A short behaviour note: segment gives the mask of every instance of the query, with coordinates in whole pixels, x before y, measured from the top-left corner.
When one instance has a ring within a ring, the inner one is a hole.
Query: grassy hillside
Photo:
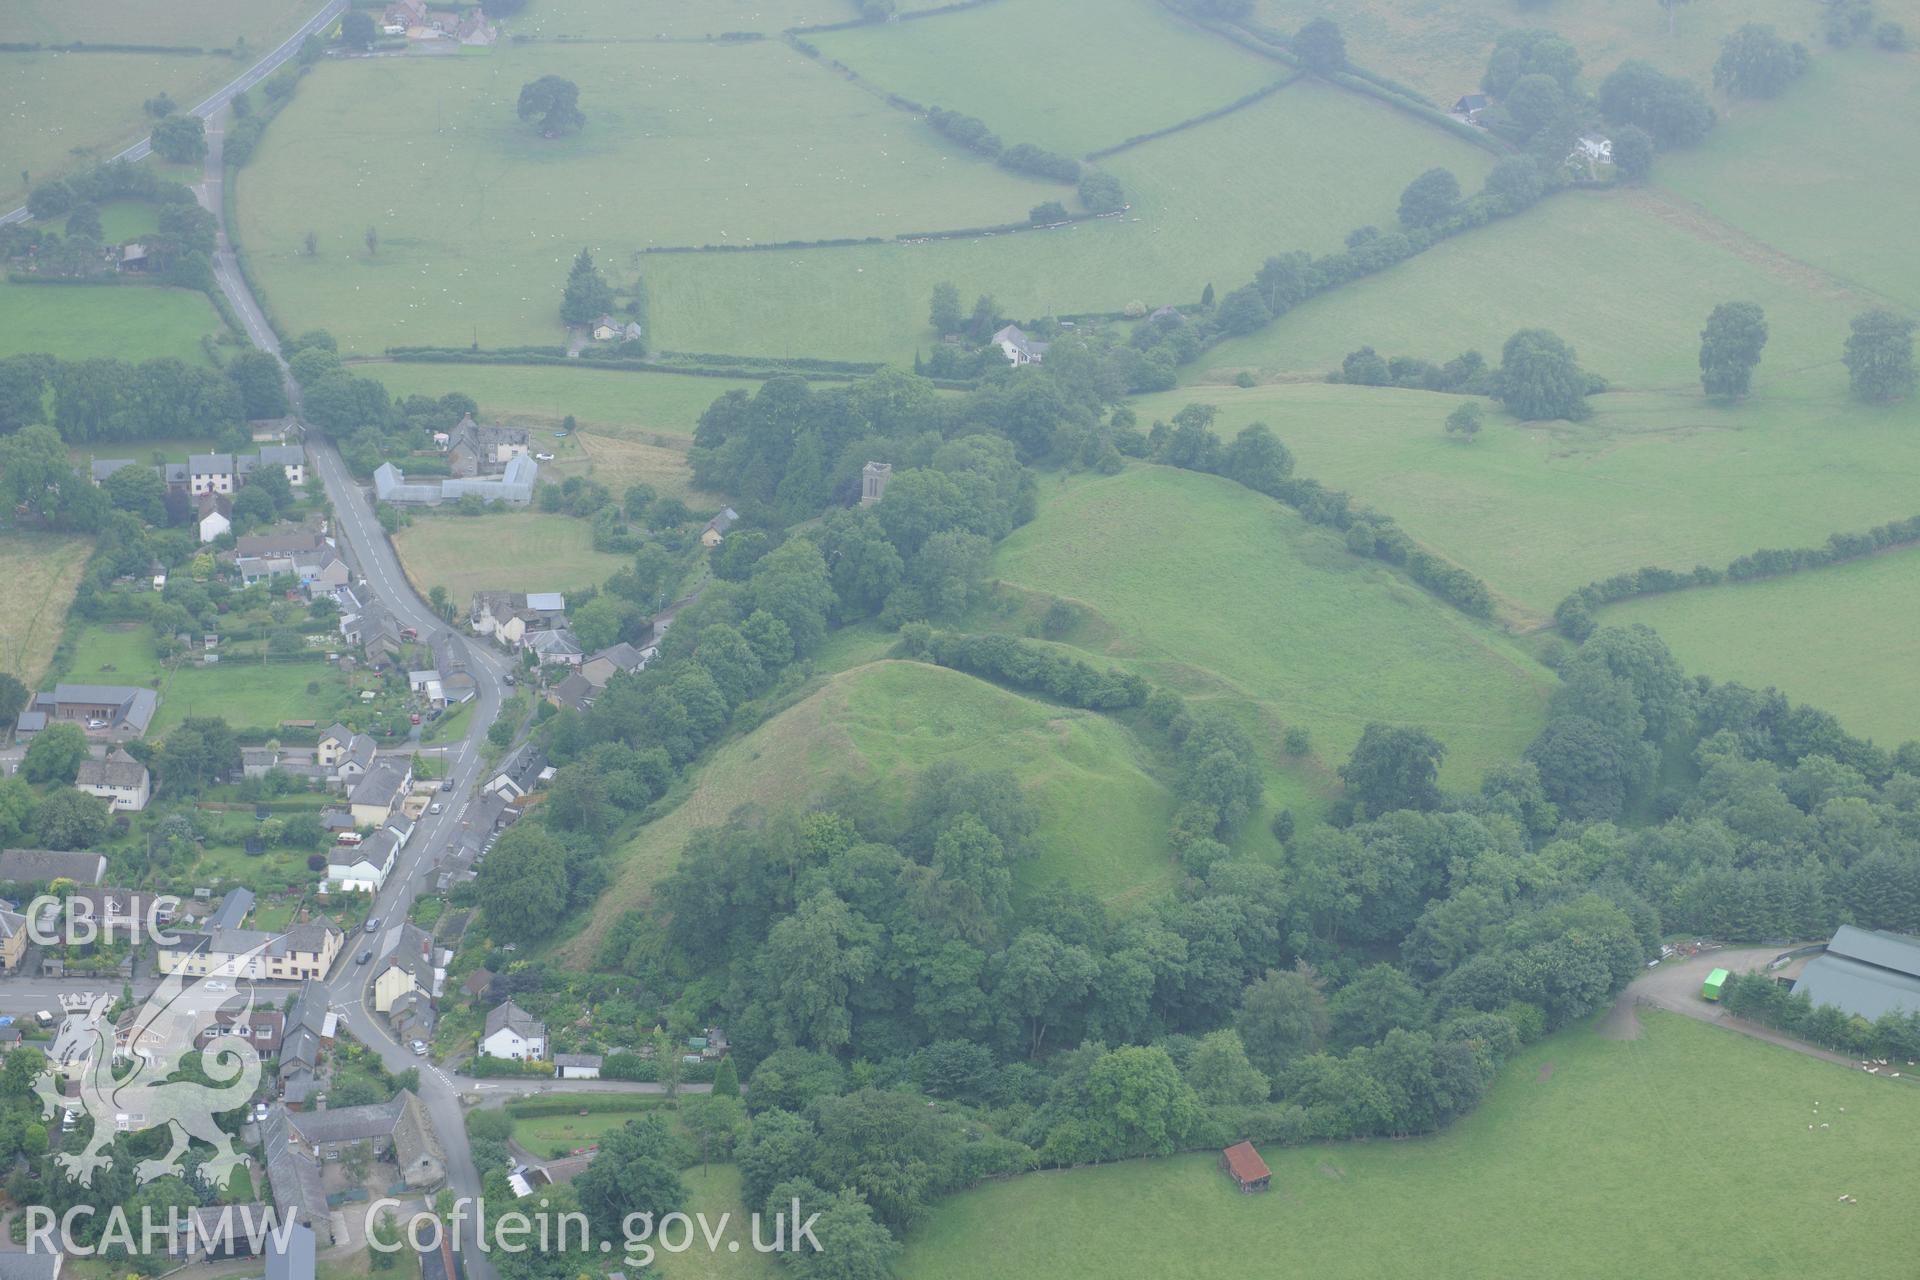
[[[1890,747],[1920,737],[1920,550],[1904,549],[1863,560],[1781,578],[1626,601],[1601,611],[1603,624],[1645,622],[1658,632],[1687,670],[1756,687],[1772,684],[1795,698],[1837,715],[1848,730]]]
[[[92,539],[84,537],[15,531],[0,537],[0,670],[17,677],[30,688],[37,686],[60,639],[66,614],[79,585],[81,572],[92,549]]]
[[[1496,411],[1471,445],[1446,436],[1441,424],[1460,398],[1413,391],[1305,382],[1254,387],[1195,386],[1134,401],[1144,425],[1196,400],[1219,407],[1216,429],[1226,438],[1251,421],[1265,421],[1296,454],[1298,471],[1391,514],[1423,543],[1477,573],[1508,602],[1508,616],[1524,624],[1544,617],[1568,592],[1591,581],[1650,564],[1686,569],[1700,562],[1718,566],[1762,546],[1818,545],[1834,530],[1864,529],[1920,511],[1910,478],[1920,466],[1920,436],[1913,409],[1856,406],[1841,394],[1811,395],[1771,386],[1738,407],[1716,406],[1691,393],[1614,393],[1593,398],[1594,416],[1584,423],[1519,423]]]
[[[937,761],[955,760],[975,769],[1010,769],[1023,781],[1043,816],[1035,844],[1046,852],[1017,869],[1017,885],[1032,888],[1063,878],[1119,907],[1158,894],[1171,885],[1174,872],[1164,838],[1173,807],[1168,793],[1147,771],[1144,753],[1127,730],[1108,718],[1027,698],[958,672],[913,662],[875,662],[834,676],[818,691],[717,753],[680,807],[642,830],[615,858],[614,881],[585,933],[570,946],[576,958],[590,956],[599,932],[621,912],[644,901],[695,830],[723,823],[744,805],[771,812],[815,797],[836,779],[888,780],[903,797],[912,775]]]
[[[1850,316],[1868,300],[1812,268],[1782,257],[1649,191],[1559,194],[1522,215],[1446,241],[1406,263],[1298,307],[1259,333],[1222,344],[1195,366],[1197,376],[1221,379],[1242,368],[1268,375],[1326,372],[1357,346],[1442,361],[1472,347],[1496,364],[1502,344],[1516,329],[1550,328],[1576,348],[1583,367],[1622,389],[1698,390],[1698,331],[1715,304],[1736,298],[1761,304],[1772,331],[1755,384],[1761,391],[1790,378],[1822,393],[1845,393],[1846,377],[1840,358]]]
[[[1904,1082],[1869,1077],[1672,1014],[1652,1011],[1640,1041],[1609,1041],[1582,1027],[1532,1047],[1510,1064],[1482,1107],[1435,1138],[1263,1149],[1275,1178],[1268,1194],[1240,1196],[1207,1153],[1022,1177],[994,1183],[945,1201],[911,1238],[899,1270],[920,1280],[1166,1275],[1221,1280],[1259,1270],[1258,1259],[1286,1258],[1281,1274],[1358,1280],[1384,1276],[1468,1277],[1549,1275],[1567,1280],[1690,1280],[1710,1276],[1786,1276],[1827,1270],[1864,1280],[1906,1278],[1920,1240],[1920,1219],[1909,1210],[1920,1176],[1904,1152],[1920,1116],[1920,1097]]]
[[[927,325],[927,300],[935,283],[952,280],[967,301],[989,292],[1010,316],[1122,311],[1133,300],[1149,306],[1196,302],[1209,281],[1222,292],[1248,279],[1268,255],[1298,249],[1332,253],[1358,225],[1391,223],[1401,190],[1414,176],[1436,164],[1452,168],[1467,188],[1477,188],[1493,157],[1378,102],[1304,80],[1251,107],[1197,128],[1141,145],[1101,163],[1128,191],[1133,206],[1125,216],[1034,232],[963,240],[775,253],[659,256],[645,259],[656,339],[667,349],[807,355],[906,362],[935,339]]]
[[[878,86],[920,102],[979,117],[1009,145],[1026,142],[1077,156],[1218,108],[1280,77],[1286,69],[1186,24],[1152,0],[1003,0],[991,5],[906,24],[876,24],[810,37],[826,56],[840,60]]]
[[[1293,724],[1307,727],[1324,768],[1342,763],[1371,719],[1424,726],[1450,747],[1442,778],[1450,785],[1470,785],[1488,764],[1515,756],[1540,729],[1550,676],[1490,627],[1462,615],[1373,561],[1354,556],[1332,534],[1310,527],[1283,505],[1218,477],[1137,465],[1117,476],[1065,478],[1043,484],[1039,516],[1003,542],[993,566],[1000,577],[1017,586],[1075,600],[1099,617],[1093,647],[1159,683],[1258,713],[1258,735],[1270,746]]]
[[[569,516],[525,511],[469,517],[445,513],[418,516],[392,539],[408,578],[424,596],[435,585],[446,587],[452,600],[462,608],[477,590],[566,591],[601,583],[628,562],[626,557],[593,551],[590,523]],[[475,548],[485,546],[485,558],[476,558]]]
[[[224,324],[205,295],[187,290],[144,286],[110,287],[15,284],[0,282],[0,356],[45,351],[72,360],[96,357],[114,357],[134,361],[170,356],[200,367],[209,363],[199,338],[222,331]]]

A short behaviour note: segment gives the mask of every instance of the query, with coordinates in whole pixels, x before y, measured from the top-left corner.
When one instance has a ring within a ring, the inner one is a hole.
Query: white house
[[[143,810],[150,799],[150,775],[147,769],[122,749],[115,747],[103,760],[87,759],[80,764],[75,784],[78,790],[108,800],[109,810],[116,812]]]
[[[1008,325],[993,334],[990,343],[999,347],[1013,366],[1042,363],[1050,345],[1046,342],[1032,339],[1016,325]]]
[[[486,1056],[516,1060],[545,1060],[547,1048],[547,1028],[510,1000],[489,1011],[480,1043],[480,1052]]]
[[[399,835],[390,829],[382,829],[356,845],[337,844],[328,852],[327,879],[329,887],[351,892],[377,893],[384,885],[393,869],[400,844]]]
[[[203,544],[213,542],[231,530],[230,505],[224,497],[209,494],[201,497],[198,508],[197,527],[199,541]]]

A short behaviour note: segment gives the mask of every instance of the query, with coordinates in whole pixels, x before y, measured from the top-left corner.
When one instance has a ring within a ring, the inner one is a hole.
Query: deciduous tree
[[[1757,365],[1768,337],[1768,329],[1763,310],[1758,305],[1747,302],[1728,302],[1715,307],[1701,333],[1701,345],[1698,359],[1704,392],[1710,397],[1732,399],[1744,398],[1750,388],[1752,372]]]

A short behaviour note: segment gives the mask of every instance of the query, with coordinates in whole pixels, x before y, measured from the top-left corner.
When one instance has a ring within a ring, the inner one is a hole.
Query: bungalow
[[[231,518],[232,508],[231,502],[222,494],[208,493],[201,495],[197,506],[196,528],[199,540],[202,544],[213,542],[231,530],[232,524]]]
[[[67,879],[80,886],[97,885],[103,880],[107,861],[104,855],[91,852],[70,852],[17,848],[0,851],[0,884],[19,885],[46,885],[57,879]]]
[[[1046,342],[1032,339],[1016,325],[1008,325],[993,334],[990,343],[999,347],[1014,367],[1042,363],[1050,345]]]
[[[136,812],[145,809],[151,794],[149,770],[117,746],[103,759],[86,759],[80,764],[75,784],[78,790],[107,800],[111,812]]]
[[[491,1010],[486,1019],[479,1049],[484,1056],[515,1060],[545,1060],[547,1041],[547,1027],[510,1000]]]
[[[730,507],[726,507],[706,524],[701,535],[702,546],[710,549],[720,544],[739,517],[737,511]]]
[[[642,670],[650,659],[647,653],[624,641],[603,649],[588,657],[580,665],[580,672],[596,689],[603,689],[616,673],[632,674]]]
[[[445,705],[447,700],[444,693],[439,671],[430,669],[408,671],[409,692],[422,698],[428,706],[437,708]]]
[[[276,532],[248,535],[236,538],[235,555],[244,557],[292,556],[305,552],[316,552],[327,549],[329,545],[325,537],[320,531],[310,528],[291,528],[283,526]]]
[[[584,656],[581,646],[570,630],[562,628],[556,630],[535,632],[528,637],[525,647],[533,651],[542,665],[561,664],[578,667],[583,660]]]
[[[48,723],[65,722],[80,724],[89,734],[117,740],[144,735],[159,704],[158,695],[151,689],[123,686],[59,683],[52,691],[35,694],[28,710],[44,713]]]
[[[611,314],[603,314],[594,321],[591,332],[593,339],[597,341],[609,341],[620,337],[622,332],[622,326]]]
[[[349,892],[377,893],[385,884],[394,867],[400,843],[397,834],[390,829],[383,828],[357,844],[337,844],[328,851],[326,873],[328,888]]]
[[[592,1080],[599,1079],[603,1060],[602,1055],[592,1054],[556,1054],[554,1058],[557,1078],[564,1079]]]

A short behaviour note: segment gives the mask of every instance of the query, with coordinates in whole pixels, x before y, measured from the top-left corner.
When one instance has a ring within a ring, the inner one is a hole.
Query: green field
[[[92,540],[85,537],[13,531],[0,536],[0,671],[13,675],[31,688],[37,685],[60,640],[66,614],[79,585],[82,570],[92,550]]]
[[[1039,516],[1001,544],[993,568],[1009,584],[1077,601],[1098,616],[1110,637],[1103,652],[1153,681],[1259,713],[1259,736],[1274,747],[1286,727],[1305,726],[1324,769],[1343,762],[1367,722],[1377,720],[1423,726],[1450,747],[1441,780],[1452,787],[1474,784],[1484,767],[1517,755],[1542,726],[1550,676],[1490,627],[1467,618],[1374,561],[1353,556],[1333,534],[1307,526],[1290,508],[1221,478],[1157,467],[1135,466],[1115,477],[1077,477],[1044,483]]]
[[[1709,4],[1682,4],[1675,12],[1673,35],[1669,34],[1667,13],[1658,4],[1637,0],[1595,0],[1591,3],[1515,5],[1509,0],[1400,0],[1389,6],[1350,0],[1314,3],[1309,0],[1259,0],[1255,19],[1289,34],[1311,18],[1326,16],[1340,24],[1352,62],[1412,86],[1443,108],[1463,94],[1477,92],[1490,50],[1502,29],[1545,28],[1559,33],[1581,53],[1589,92],[1619,63],[1632,57],[1647,60],[1668,71],[1690,77],[1705,87],[1725,36],[1744,22],[1772,23],[1784,36],[1823,53],[1818,8],[1788,0],[1752,0],[1735,8]]]
[[[755,393],[763,380],[648,374],[558,366],[455,365],[416,363],[371,363],[355,366],[353,372],[382,381],[396,397],[418,394],[436,397],[456,390],[471,396],[481,405],[483,417],[504,413],[555,425],[567,415],[575,416],[579,425],[598,434],[641,437],[666,436],[690,441],[699,417],[712,402],[733,388]]]
[[[464,608],[475,590],[566,591],[599,584],[628,562],[626,557],[593,551],[590,523],[573,517],[529,511],[468,517],[444,513],[416,513],[412,524],[395,534],[392,540],[410,581],[423,596],[434,586],[445,586],[454,602]],[[477,560],[473,549],[484,545],[486,557]]]
[[[1441,423],[1461,398],[1424,392],[1309,382],[1252,387],[1196,386],[1133,401],[1143,425],[1196,401],[1218,406],[1217,432],[1226,439],[1251,421],[1266,421],[1295,452],[1298,471],[1393,516],[1421,543],[1478,574],[1503,600],[1503,616],[1519,625],[1538,623],[1571,589],[1649,564],[1686,570],[1703,562],[1717,567],[1763,546],[1817,545],[1835,530],[1861,530],[1920,512],[1911,477],[1920,465],[1920,434],[1913,409],[1864,408],[1834,394],[1801,398],[1790,389],[1770,388],[1762,365],[1762,393],[1738,407],[1713,406],[1695,394],[1615,393],[1593,398],[1594,416],[1584,423],[1519,423],[1495,411],[1471,445],[1446,436]]]
[[[949,279],[967,300],[992,293],[1004,315],[1026,317],[1197,302],[1207,282],[1223,292],[1249,279],[1265,257],[1292,249],[1334,252],[1357,225],[1391,224],[1400,192],[1415,175],[1436,164],[1451,167],[1469,189],[1477,186],[1493,157],[1372,100],[1304,80],[1241,112],[1119,154],[1101,165],[1121,180],[1135,203],[1128,215],[1048,230],[963,240],[755,254],[659,255],[645,259],[656,338],[667,349],[909,361],[934,341],[925,316],[932,286]]]
[[[1909,167],[1886,162],[1911,142],[1910,122],[1920,114],[1920,79],[1914,57],[1865,48],[1842,54],[1823,49],[1806,78],[1778,100],[1732,105],[1707,145],[1663,160],[1657,176],[1662,184],[1738,227],[1863,289],[1887,295],[1909,312],[1920,308],[1920,263],[1906,245],[1912,210],[1920,192]],[[1836,118],[1849,121],[1844,130],[1825,127]],[[1911,33],[1919,15],[1909,14],[1906,22]]]
[[[1775,685],[1793,698],[1836,715],[1848,730],[1890,747],[1920,737],[1920,550],[1907,548],[1840,565],[1769,580],[1674,593],[1623,602],[1601,611],[1604,625],[1643,622],[1655,628],[1687,671],[1753,686]]]
[[[992,1183],[944,1201],[911,1237],[898,1270],[919,1280],[1165,1276],[1212,1280],[1256,1274],[1342,1278],[1551,1276],[1564,1280],[1676,1280],[1830,1273],[1867,1280],[1905,1280],[1920,1246],[1920,1216],[1910,1212],[1920,1176],[1907,1154],[1920,1114],[1920,1097],[1902,1082],[1873,1078],[1670,1013],[1643,1012],[1644,1038],[1613,1042],[1584,1027],[1562,1033],[1521,1053],[1476,1111],[1432,1138],[1262,1149],[1275,1178],[1268,1194],[1238,1195],[1210,1153],[1030,1175]]]
[[[102,243],[117,244],[151,234],[158,229],[158,206],[148,201],[118,200],[105,203],[99,207],[102,225]]]
[[[1000,170],[777,42],[742,45],[503,46],[491,58],[352,61],[319,67],[275,124],[236,187],[239,237],[274,308],[297,324],[327,326],[351,350],[370,355],[388,345],[557,343],[563,339],[557,309],[568,265],[580,246],[592,247],[616,281],[632,280],[640,247],[855,237],[1018,220],[1056,188]],[[564,140],[542,139],[516,118],[512,105],[522,83],[547,72],[577,81],[588,125]],[[369,257],[361,241],[368,225],[380,231],[380,252]],[[306,231],[318,233],[317,255],[303,252]],[[396,132],[395,118],[417,123]]]
[[[1223,106],[1287,74],[1287,69],[1194,28],[1151,0],[1002,0],[994,4],[905,24],[875,24],[809,37],[827,57],[838,59],[877,86],[919,102],[979,117],[1009,146],[1025,142],[1073,155],[1094,151]]]
[[[0,282],[0,356],[43,351],[67,359],[113,357],[135,361],[169,356],[204,368],[209,362],[199,338],[223,331],[223,323],[206,295],[186,290],[149,286],[26,285]]]
[[[1790,379],[1819,394],[1845,394],[1846,374],[1840,358],[1851,315],[1869,301],[1816,271],[1747,242],[1727,243],[1724,228],[1700,223],[1653,191],[1569,192],[1552,198],[1524,214],[1451,239],[1396,267],[1299,306],[1260,332],[1220,344],[1192,367],[1196,376],[1221,380],[1243,368],[1264,377],[1325,373],[1358,346],[1441,361],[1472,347],[1497,365],[1501,346],[1516,329],[1550,328],[1575,347],[1584,369],[1607,378],[1614,389],[1698,391],[1698,331],[1715,304],[1738,298],[1764,307],[1771,333],[1754,385],[1759,393]]]
[[[1157,895],[1172,886],[1174,871],[1164,837],[1173,810],[1169,794],[1148,772],[1143,750],[1127,730],[1104,716],[1026,698],[957,671],[912,662],[879,662],[836,675],[812,695],[716,753],[685,800],[617,853],[614,881],[584,935],[571,944],[574,955],[590,956],[599,933],[623,911],[645,901],[655,883],[671,870],[688,838],[700,828],[720,825],[744,805],[767,812],[812,798],[840,778],[905,780],[936,761],[953,760],[975,769],[1011,769],[1024,783],[1042,815],[1034,843],[1040,855],[1016,868],[1016,886],[1033,889],[1063,878],[1119,908]]]
[[[184,110],[236,77],[320,7],[317,0],[196,0],[187,4],[158,0],[123,0],[65,3],[55,0],[11,0],[0,8],[0,44],[111,43],[200,47],[211,51],[201,55],[82,52],[0,53],[0,204],[9,209],[25,196],[24,170],[34,184],[103,159],[144,136],[151,122],[140,106],[145,99],[167,91]],[[219,53],[238,44],[246,46],[239,59]]]

